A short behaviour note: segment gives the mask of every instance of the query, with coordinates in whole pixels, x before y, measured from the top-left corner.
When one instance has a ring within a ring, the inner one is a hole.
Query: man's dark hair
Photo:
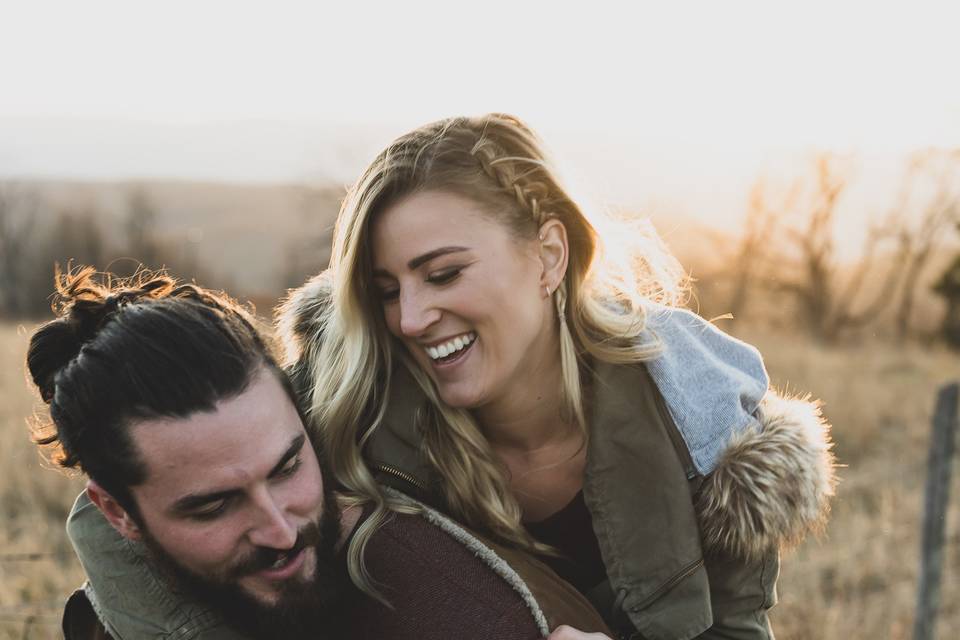
[[[262,365],[275,371],[296,403],[289,386],[250,316],[228,296],[190,284],[180,284],[167,275],[144,273],[130,280],[116,280],[89,267],[56,276],[57,318],[41,326],[31,337],[27,358],[27,366],[44,402],[49,405],[51,422],[35,428],[34,442],[52,449],[52,460],[63,467],[80,469],[99,484],[135,519],[143,521],[129,488],[146,480],[146,467],[128,432],[132,421],[157,418],[184,418],[194,413],[212,411],[217,403],[241,394]]]

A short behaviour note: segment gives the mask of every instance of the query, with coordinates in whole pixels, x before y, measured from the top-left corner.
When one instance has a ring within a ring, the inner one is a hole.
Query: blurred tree
[[[336,211],[339,206],[340,194],[330,189],[304,187],[300,195],[300,213],[301,225],[297,230],[297,234],[286,241],[284,262],[280,267],[279,279],[283,290],[301,286],[307,278],[318,273],[328,266],[332,245],[333,225],[317,222],[332,220],[331,212]]]
[[[760,272],[775,274],[774,289],[790,293],[798,303],[799,318],[815,337],[831,343],[847,332],[870,325],[890,309],[896,335],[901,341],[909,335],[916,296],[931,259],[943,241],[946,229],[960,218],[960,151],[933,150],[918,151],[911,157],[897,193],[882,220],[871,222],[856,264],[844,265],[836,257],[834,236],[839,207],[850,182],[850,162],[836,155],[821,154],[815,158],[813,178],[798,179],[775,206],[770,204],[764,180],[757,183],[751,194],[744,234],[731,264],[731,309],[736,315],[750,297],[749,292]],[[773,233],[780,226],[784,233]]]
[[[932,289],[947,300],[947,311],[941,326],[942,334],[947,343],[956,348],[960,348],[960,255],[958,253]],[[960,222],[956,226],[960,232]]]
[[[22,279],[26,295],[20,315],[38,316],[50,312],[50,296],[53,290],[54,265],[84,264],[103,268],[110,252],[100,226],[98,213],[92,207],[83,209],[62,211],[44,225],[38,228],[40,232],[29,254],[23,261],[24,271]]]
[[[960,221],[960,150],[946,151],[933,149],[916,153],[911,159],[906,177],[901,213],[903,229],[903,240],[909,255],[904,268],[902,291],[896,313],[896,328],[898,340],[903,341],[909,334],[911,317],[921,275],[951,225]],[[909,218],[918,219],[916,225],[910,225],[905,221]],[[908,198],[919,203],[908,202]]]
[[[731,329],[745,313],[751,297],[756,288],[757,280],[763,273],[769,273],[774,270],[770,262],[770,249],[773,245],[778,227],[778,211],[769,205],[766,178],[761,177],[754,184],[750,191],[744,229],[734,254],[726,262],[727,266],[721,276],[727,277],[731,283],[729,302],[726,311],[732,315],[730,322]],[[798,193],[798,189],[792,188],[785,198],[784,207],[788,209],[792,208]]]
[[[834,240],[834,225],[841,196],[849,184],[849,166],[843,158],[829,154],[820,154],[815,161],[815,175],[811,189],[806,189],[807,199],[798,207],[802,221],[799,226],[787,230],[787,237],[797,259],[792,275],[784,276],[778,285],[780,289],[793,295],[799,303],[803,321],[814,337],[827,342],[836,341],[844,331],[863,327],[875,320],[883,309],[890,304],[903,272],[903,267],[910,253],[910,245],[903,240],[902,227],[893,213],[885,222],[873,225],[868,231],[858,263],[849,277],[841,278],[842,266],[836,258]],[[864,302],[866,275],[874,275],[874,265],[883,248],[892,245],[893,252],[879,284]]]
[[[164,217],[144,185],[136,185],[129,191],[124,222],[124,246],[121,252],[127,260],[112,260],[109,269],[118,275],[129,276],[141,269],[164,270],[177,277],[186,280],[198,280],[208,285],[211,281],[205,266],[201,262],[196,243],[190,237],[195,230],[176,233],[164,222]]]
[[[36,194],[17,184],[8,182],[0,182],[0,315],[19,316],[25,313],[30,292],[26,286],[25,279],[30,270],[24,259],[29,255],[36,228],[36,212],[38,205]]]
[[[152,268],[161,268],[159,245],[157,234],[157,210],[145,188],[141,185],[133,188],[128,197],[125,224],[127,251],[129,256],[135,261]]]
[[[84,265],[105,266],[108,251],[99,223],[99,216],[93,209],[84,209],[76,211],[66,211],[59,213],[47,233],[45,249],[48,255],[42,258],[42,262],[51,264],[55,262],[62,265],[70,261]]]

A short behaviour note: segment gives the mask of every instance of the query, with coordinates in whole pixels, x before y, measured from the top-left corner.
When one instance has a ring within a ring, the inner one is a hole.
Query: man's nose
[[[256,546],[282,550],[290,549],[294,546],[298,533],[298,527],[288,519],[283,508],[265,488],[255,496],[254,501],[256,512],[255,521],[248,534],[251,543]]]
[[[429,327],[440,319],[441,313],[428,293],[420,291],[407,293],[401,292],[400,297],[400,329],[403,336],[413,338],[423,335]]]

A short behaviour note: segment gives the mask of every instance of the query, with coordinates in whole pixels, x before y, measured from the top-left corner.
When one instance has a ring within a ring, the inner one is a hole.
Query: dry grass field
[[[83,573],[71,552],[64,529],[64,522],[72,501],[83,486],[79,478],[68,478],[63,474],[43,467],[35,446],[29,440],[26,418],[43,405],[28,388],[24,364],[29,328],[0,323],[0,508],[4,517],[0,529],[0,638],[59,638],[59,611],[65,598],[83,581]],[[42,554],[40,559],[24,559],[28,554]],[[28,624],[27,617],[36,615]]]
[[[821,540],[812,540],[784,556],[779,603],[772,617],[780,639],[812,639],[907,638],[911,636],[919,549],[920,519],[928,438],[935,391],[940,384],[960,377],[960,359],[947,351],[910,346],[900,348],[869,342],[826,349],[796,335],[784,335],[741,328],[740,336],[762,348],[775,385],[789,389],[809,391],[824,400],[824,411],[835,426],[836,452],[845,466],[829,529]],[[44,468],[28,439],[24,420],[39,404],[27,388],[22,364],[28,329],[0,324],[0,507],[3,513],[0,546],[0,638],[59,638],[56,622],[61,601],[82,581],[82,572],[70,554],[63,531],[64,518],[81,482]],[[955,469],[941,610],[938,638],[953,638],[960,624],[960,469]],[[13,554],[46,554],[38,561],[7,559]],[[35,612],[37,619],[27,629],[25,616]]]
[[[740,336],[760,347],[776,387],[810,392],[823,400],[825,413],[834,426],[835,451],[844,467],[828,530],[821,540],[809,541],[783,558],[779,606],[774,610],[773,619],[779,638],[810,639],[911,638],[918,571],[922,503],[930,426],[936,389],[947,381],[960,379],[960,357],[948,351],[867,342],[843,347],[822,348],[798,336],[742,331]],[[938,638],[954,638],[960,626],[960,507],[960,469],[955,468],[951,492],[952,506],[947,525],[948,548],[946,553]]]

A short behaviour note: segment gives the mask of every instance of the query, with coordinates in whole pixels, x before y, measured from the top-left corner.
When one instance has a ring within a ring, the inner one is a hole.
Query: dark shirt
[[[575,587],[581,593],[588,594],[598,585],[606,580],[606,569],[602,559],[597,539],[593,529],[591,515],[584,501],[583,493],[581,490],[565,507],[541,521],[524,523],[527,530],[538,541],[551,546],[560,552],[560,557],[543,554],[540,559],[551,567],[557,574]]]

